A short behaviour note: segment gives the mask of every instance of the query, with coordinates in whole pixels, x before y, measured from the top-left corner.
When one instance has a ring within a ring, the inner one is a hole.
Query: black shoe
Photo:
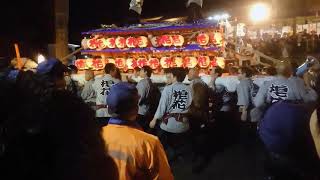
[[[197,5],[199,4],[193,3],[189,3],[191,4],[187,7],[188,15],[187,22],[189,23],[193,23],[197,21],[198,20],[203,19],[203,17],[201,13],[201,6]]]

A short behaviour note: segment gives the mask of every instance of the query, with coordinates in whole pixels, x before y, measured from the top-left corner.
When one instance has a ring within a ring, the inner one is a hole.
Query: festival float
[[[97,71],[102,70],[107,63],[113,63],[124,73],[137,67],[149,66],[154,70],[154,74],[159,74],[164,69],[174,67],[179,67],[192,68],[197,66],[203,69],[208,69],[217,66],[224,67],[224,59],[222,56],[224,49],[223,29],[216,23],[208,21],[194,24],[178,23],[154,23],[134,25],[127,27],[104,26],[104,28],[81,33],[84,37],[81,43],[83,49],[80,53],[85,57],[90,58],[76,59],[75,64],[79,70],[91,69]]]

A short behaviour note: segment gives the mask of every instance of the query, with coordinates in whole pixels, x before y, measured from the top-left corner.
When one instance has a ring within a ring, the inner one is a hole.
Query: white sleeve
[[[169,99],[169,94],[168,87],[165,87],[165,88],[162,93],[161,96],[159,104],[156,112],[154,117],[155,119],[159,119],[163,118],[163,117],[165,114],[169,105],[168,103]]]
[[[266,83],[264,83],[259,89],[259,90],[254,100],[254,103],[255,107],[263,107],[266,103],[268,88]]]

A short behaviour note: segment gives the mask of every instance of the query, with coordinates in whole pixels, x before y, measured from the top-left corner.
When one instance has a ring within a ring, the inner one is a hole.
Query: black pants
[[[163,146],[167,155],[168,159],[169,162],[172,163],[179,157],[183,157],[184,156],[186,151],[189,144],[189,132],[183,133],[171,133],[163,130],[159,128],[157,131],[157,135]]]

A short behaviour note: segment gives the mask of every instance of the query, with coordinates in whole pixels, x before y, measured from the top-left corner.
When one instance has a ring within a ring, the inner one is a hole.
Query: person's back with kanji
[[[279,62],[277,66],[277,68],[278,76],[273,79],[273,80],[265,82],[260,88],[255,98],[254,103],[256,107],[262,107],[267,104],[273,104],[283,100],[300,101],[306,101],[305,99],[300,92],[301,88],[296,81],[292,80],[291,75],[292,77],[292,68],[290,64],[286,62]]]
[[[111,63],[107,63],[105,67],[105,75],[101,77],[96,79],[92,86],[96,92],[96,103],[97,107],[96,114],[97,117],[110,117],[110,116],[107,110],[106,101],[108,95],[111,87],[115,84],[120,82],[118,79],[114,78],[116,75],[117,70],[115,65]]]

